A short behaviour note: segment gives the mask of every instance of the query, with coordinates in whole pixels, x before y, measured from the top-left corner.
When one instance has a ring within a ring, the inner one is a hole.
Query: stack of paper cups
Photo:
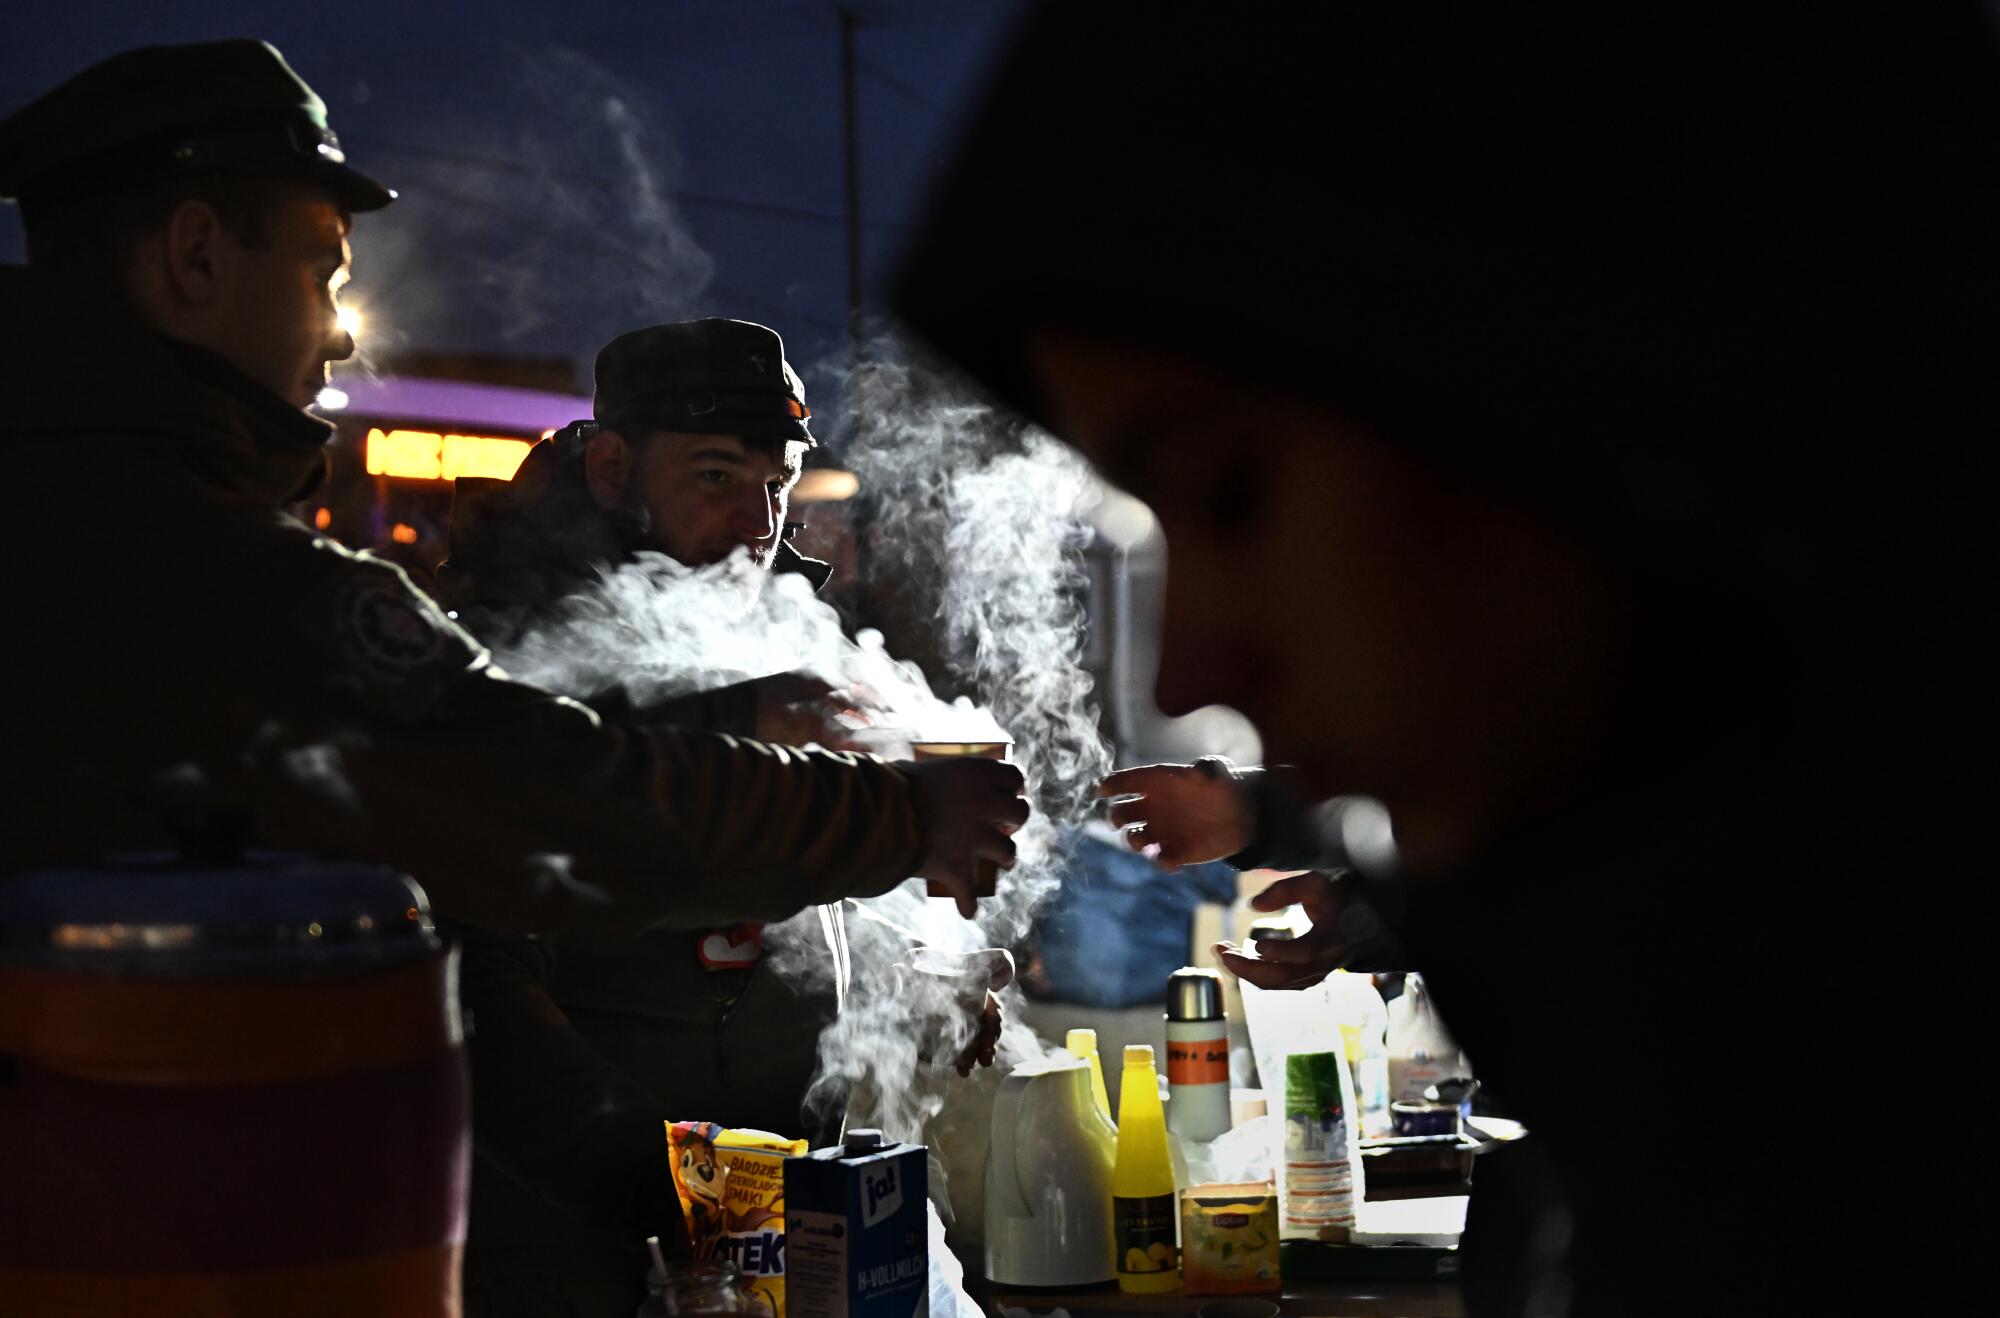
[[[1293,1053],[1286,1060],[1282,1238],[1344,1242],[1354,1228],[1354,1211],[1359,1192],[1351,1118],[1352,1084],[1342,1053]]]

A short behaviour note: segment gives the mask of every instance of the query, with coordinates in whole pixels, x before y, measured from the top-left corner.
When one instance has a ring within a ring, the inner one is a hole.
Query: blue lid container
[[[437,955],[441,950],[422,891],[411,879],[385,866],[287,853],[250,851],[230,862],[190,861],[165,852],[113,857],[98,863],[27,871],[0,880],[0,963],[124,977],[207,978],[239,976],[297,978],[354,974]]]

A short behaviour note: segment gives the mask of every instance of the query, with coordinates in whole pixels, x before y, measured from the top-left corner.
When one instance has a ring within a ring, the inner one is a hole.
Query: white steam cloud
[[[904,889],[867,904],[935,945],[959,951],[980,946],[1022,947],[1038,909],[1062,880],[1064,827],[1080,823],[1091,807],[1096,783],[1112,766],[1083,656],[1087,618],[1083,556],[1099,488],[1081,458],[1052,438],[975,401],[956,376],[913,360],[898,344],[878,338],[847,389],[845,453],[881,532],[870,540],[870,570],[914,604],[912,621],[936,628],[938,676],[991,712],[1011,736],[1036,814],[1016,838],[1018,860],[970,926]],[[858,982],[848,1007],[821,1040],[822,1087],[852,1092],[851,1119],[931,1144],[934,1173],[949,1173],[958,1223],[979,1235],[981,1161],[996,1076],[1046,1051],[1020,1020],[1018,986],[1000,995],[1009,1008],[994,1071],[970,1086],[921,1056],[950,1060],[972,1035],[973,1024],[948,990],[908,993],[910,977],[882,971],[900,944],[882,920],[850,921]]]
[[[876,599],[893,598],[926,645],[936,680],[956,698],[936,696],[919,667],[892,657],[878,633],[845,634],[838,613],[795,576],[765,577],[742,556],[698,570],[653,553],[606,571],[495,657],[514,676],[586,698],[619,689],[641,703],[776,672],[802,669],[842,688],[864,688],[893,758],[898,740],[987,740],[995,721],[1008,735],[1036,814],[1015,838],[1018,860],[970,923],[914,881],[878,899],[847,903],[844,922],[812,912],[767,931],[768,968],[832,995],[842,949],[851,962],[851,985],[836,1023],[823,1035],[811,1105],[821,1119],[847,1106],[850,1121],[936,1147],[940,1124],[961,1123],[981,1151],[992,1077],[968,1086],[949,1065],[975,1036],[985,985],[909,973],[906,957],[915,944],[953,952],[1024,946],[1037,909],[1061,881],[1064,827],[1082,820],[1111,761],[1082,659],[1086,618],[1082,557],[1097,486],[1080,459],[1056,441],[978,405],[940,374],[913,365],[889,345],[849,383],[844,459],[860,478],[867,530],[866,587]],[[1012,1013],[998,1046],[998,1071],[1041,1055],[1043,1047]]]
[[[356,226],[356,282],[349,299],[369,316],[359,362],[342,370],[369,369],[369,357],[416,345],[433,348],[501,339],[524,348],[603,342],[631,327],[702,314],[715,262],[694,238],[674,195],[682,163],[653,94],[574,50],[548,46],[523,53],[494,79],[508,88],[506,112],[430,116],[422,138],[355,138],[355,148],[401,191],[398,203]]]

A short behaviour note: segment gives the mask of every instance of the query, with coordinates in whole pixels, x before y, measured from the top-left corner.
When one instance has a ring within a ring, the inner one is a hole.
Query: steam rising
[[[975,1088],[922,1056],[950,1060],[974,1033],[965,998],[936,985],[920,993],[890,969],[904,946],[893,920],[934,946],[962,950],[982,946],[1021,947],[1038,908],[1060,883],[1063,827],[1081,822],[1111,761],[1082,657],[1087,621],[1082,555],[1090,540],[1086,519],[1100,492],[1088,469],[1070,449],[974,400],[953,375],[914,360],[893,341],[877,340],[847,389],[845,460],[858,477],[879,534],[871,540],[870,573],[894,586],[937,631],[941,678],[990,711],[1014,739],[1012,759],[1022,769],[1036,814],[1015,838],[1018,861],[970,925],[909,887],[875,900],[850,925],[858,989],[821,1042],[820,1100],[848,1094],[852,1120],[931,1145],[935,1194],[944,1204],[945,1172],[961,1185],[949,1204],[977,1236],[979,1161],[952,1167],[953,1154],[983,1156],[994,1074],[978,1075]],[[1018,987],[1002,993],[1008,1016],[995,1061],[998,1075],[1047,1051],[1020,1020]]]
[[[1054,440],[986,410],[948,381],[882,344],[849,383],[844,459],[860,478],[873,526],[866,572],[874,595],[915,603],[915,621],[930,632],[935,676],[958,700],[935,695],[921,670],[890,655],[878,633],[843,634],[837,613],[794,576],[765,577],[743,557],[698,570],[650,553],[609,571],[497,659],[514,675],[587,698],[616,688],[643,702],[783,670],[802,670],[869,693],[877,720],[910,739],[983,740],[994,720],[1010,737],[1037,813],[1016,839],[1018,861],[970,924],[914,881],[880,898],[848,903],[844,928],[810,913],[767,932],[768,968],[832,993],[839,946],[852,955],[852,986],[836,1024],[825,1033],[811,1103],[822,1117],[849,1104],[851,1120],[920,1142],[951,1096],[967,1092],[947,1064],[974,1036],[983,984],[966,990],[897,970],[914,943],[950,950],[1022,946],[1037,908],[1060,881],[1062,825],[1081,821],[1111,760],[1081,658],[1086,620],[1081,556],[1097,488],[1082,461]],[[1042,1055],[1043,1046],[1011,1018],[1000,1043],[999,1069]]]
[[[672,195],[681,160],[651,101],[654,94],[572,50],[549,46],[520,54],[517,65],[496,74],[512,108],[505,117],[487,114],[438,128],[434,140],[361,142],[403,192],[399,203],[357,227],[357,300],[370,310],[369,350],[486,341],[494,334],[522,346],[604,342],[632,326],[700,315],[715,263],[694,239]]]

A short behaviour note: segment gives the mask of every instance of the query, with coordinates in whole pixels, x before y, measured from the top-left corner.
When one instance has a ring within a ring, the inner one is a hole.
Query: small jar
[[[757,1303],[746,1289],[739,1269],[735,1264],[724,1261],[708,1263],[669,1262],[663,1272],[658,1266],[648,1271],[648,1299],[638,1312],[638,1318],[694,1318],[699,1315],[754,1315],[759,1313]]]

